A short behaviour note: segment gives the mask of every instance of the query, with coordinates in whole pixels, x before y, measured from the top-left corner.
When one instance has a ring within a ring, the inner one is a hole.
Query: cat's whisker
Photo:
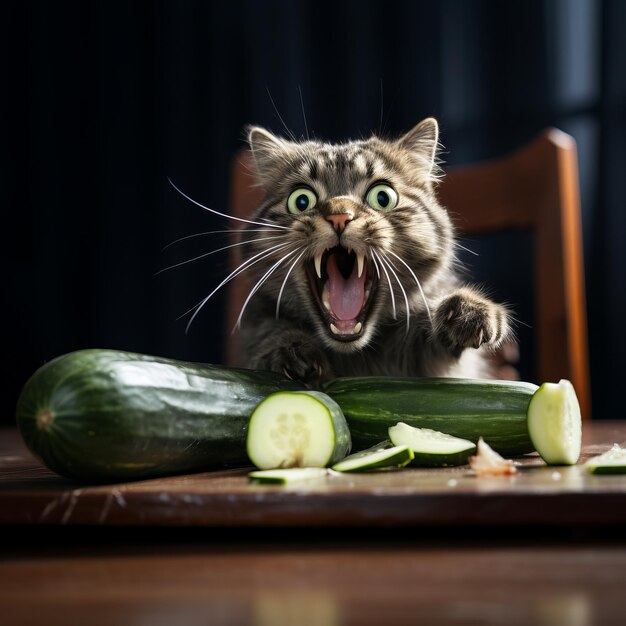
[[[270,100],[275,112],[291,140],[295,143],[299,142],[298,141],[295,135],[289,128],[285,122],[279,111],[269,90],[270,89],[266,87],[267,92]]]
[[[261,226],[269,226],[278,229],[289,230],[288,227],[270,223],[259,222],[229,215],[210,208],[198,202],[186,194],[175,185],[172,180],[168,177],[168,181],[177,192],[189,201],[201,208],[219,216],[238,221]]]
[[[263,220],[266,226],[275,226],[275,225],[270,219],[270,218],[263,217],[259,217],[256,219]],[[284,227],[287,228],[289,227]]]
[[[269,228],[250,229],[236,228],[238,229],[217,230],[200,232],[181,237],[169,243],[162,248],[161,251],[162,252],[179,242],[193,238],[214,234],[227,234],[248,233],[253,232],[260,233],[264,232],[267,233],[274,232]]]
[[[375,258],[372,255],[372,260],[374,264],[377,274],[378,280],[381,277],[380,272],[379,266]]]
[[[309,134],[306,116],[303,102],[302,91],[300,86],[298,86],[298,89],[299,93],[302,112],[306,135],[307,140],[309,140]]]
[[[280,234],[275,236],[265,237],[255,239],[236,242],[202,254],[195,257],[172,265],[162,269],[155,273],[155,277],[164,272],[201,259],[216,253],[239,246],[258,242],[279,239],[283,238]]]
[[[475,256],[481,256],[476,252],[466,247],[455,241],[453,244],[454,246],[459,248]]]
[[[417,285],[423,300],[428,317],[432,327],[433,322],[429,306],[424,292],[420,282],[416,275],[413,271],[411,267],[398,255],[391,250],[386,251],[399,260],[408,270],[412,276],[415,281]]]
[[[383,271],[385,274],[389,287],[392,305],[392,316],[395,321],[397,319],[395,297],[393,287],[390,279],[389,274],[381,258],[380,258],[375,250],[372,250],[372,254],[377,257],[379,261]]]
[[[403,233],[398,232],[397,226],[393,225],[378,227],[376,230],[376,235],[380,235],[384,231],[391,231],[393,235],[391,239],[395,248],[398,249],[416,250],[416,240],[408,237],[405,237]],[[449,251],[445,243],[429,241],[430,247],[423,249],[425,254],[431,255],[436,252],[444,258]],[[368,242],[376,241],[374,237],[367,237],[362,240]],[[459,258],[453,255],[451,262],[455,262]],[[379,238],[375,245],[381,246]]]
[[[380,256],[381,260],[387,265],[389,269],[392,273],[396,280],[402,292],[405,301],[406,311],[406,333],[408,336],[410,325],[410,314],[409,301],[405,290],[399,277],[394,270],[394,265],[386,256],[382,251],[379,251]]]
[[[279,312],[282,295],[288,279],[292,271],[300,259],[306,252],[306,247],[296,258],[292,263],[284,279],[279,292],[277,300],[275,316],[277,320],[279,317]]]
[[[224,279],[220,283],[211,293],[176,319],[180,319],[195,310],[186,327],[185,333],[187,333],[193,321],[203,307],[210,299],[216,293],[225,285],[237,276],[251,267],[264,260],[276,252],[285,248],[292,244],[284,243],[273,246],[266,250],[259,252],[243,262]]]
[[[383,82],[381,77],[380,84],[380,110],[379,129],[379,133],[378,131],[379,136],[382,136],[383,132],[383,101],[384,103],[383,96]]]
[[[251,299],[260,288],[281,265],[290,257],[297,252],[301,248],[297,248],[284,255],[273,265],[267,271],[257,282],[250,291],[242,306],[238,317],[232,332],[240,328],[241,322],[246,308]]]

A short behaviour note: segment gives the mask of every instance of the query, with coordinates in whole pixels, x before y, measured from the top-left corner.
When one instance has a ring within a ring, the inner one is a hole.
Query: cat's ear
[[[439,175],[439,171],[437,155],[439,148],[439,127],[437,122],[434,118],[430,117],[423,120],[407,133],[398,140],[399,146],[408,151],[417,159],[420,165],[431,179],[436,180]]]
[[[248,128],[247,140],[253,156],[256,167],[258,180],[261,185],[273,178],[278,164],[284,162],[285,158],[292,150],[291,143],[276,136],[264,128],[256,126],[252,126]]]

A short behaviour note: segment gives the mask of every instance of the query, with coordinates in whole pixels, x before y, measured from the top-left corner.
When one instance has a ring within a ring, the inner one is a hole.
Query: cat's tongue
[[[353,270],[349,278],[345,279],[338,268],[334,254],[331,254],[328,259],[326,268],[328,277],[329,299],[330,309],[333,316],[338,320],[346,321],[351,320],[355,320],[361,311],[365,300],[365,288],[366,270],[363,271],[360,278],[357,276],[358,272],[356,263],[354,263]]]

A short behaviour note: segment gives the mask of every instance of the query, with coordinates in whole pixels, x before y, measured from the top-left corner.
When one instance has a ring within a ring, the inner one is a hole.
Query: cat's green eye
[[[317,196],[310,188],[302,187],[293,191],[288,197],[287,206],[289,212],[293,214],[298,214],[308,209],[314,208],[317,203]]]
[[[379,183],[370,188],[366,196],[366,201],[369,206],[377,210],[390,210],[395,208],[398,204],[398,195],[394,189],[387,184]]]

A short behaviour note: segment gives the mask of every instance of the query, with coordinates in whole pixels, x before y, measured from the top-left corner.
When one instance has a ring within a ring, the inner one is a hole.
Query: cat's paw
[[[441,344],[455,355],[459,355],[466,347],[478,348],[484,344],[495,349],[509,335],[508,315],[505,308],[492,302],[470,289],[461,289],[443,299],[437,307],[434,318],[434,326],[437,337]]]
[[[277,345],[266,355],[264,360],[268,369],[282,373],[289,378],[302,383],[308,387],[315,389],[320,387],[321,381],[330,375],[330,368],[325,357],[310,341],[295,341],[281,345]]]

